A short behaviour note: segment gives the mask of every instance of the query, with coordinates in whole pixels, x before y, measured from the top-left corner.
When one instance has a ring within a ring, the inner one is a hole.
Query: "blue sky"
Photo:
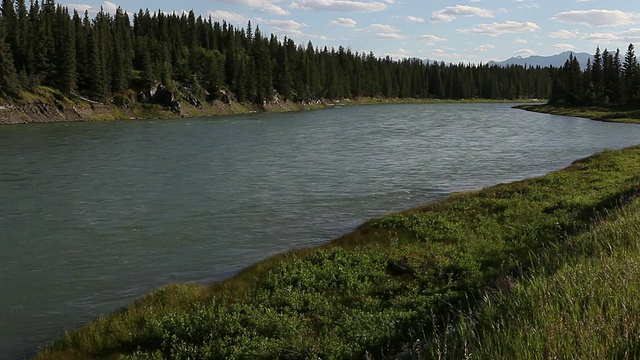
[[[630,42],[640,46],[640,2],[636,0],[466,0],[454,1],[402,0],[242,0],[177,1],[159,0],[153,2],[137,0],[119,1],[84,0],[83,3],[61,3],[71,8],[92,13],[101,7],[112,12],[118,6],[130,13],[147,8],[151,11],[180,12],[192,10],[199,15],[208,16],[244,27],[249,20],[265,34],[275,33],[281,39],[286,36],[303,45],[310,41],[316,46],[343,46],[359,52],[373,52],[378,56],[390,55],[395,59],[414,57],[452,62],[467,62],[476,63],[505,59],[513,56],[550,55],[569,50],[592,53],[597,46],[611,50],[619,48],[623,54]]]

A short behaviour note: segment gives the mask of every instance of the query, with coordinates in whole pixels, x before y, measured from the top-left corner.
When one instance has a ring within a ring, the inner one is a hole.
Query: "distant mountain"
[[[548,66],[561,67],[569,57],[573,53],[573,56],[577,58],[582,68],[586,69],[587,59],[592,58],[592,55],[587,53],[576,53],[567,51],[556,55],[548,56],[530,56],[524,58],[520,56],[510,58],[501,62],[490,61],[487,65],[497,65],[501,66],[516,65],[520,65],[539,66],[544,67]]]

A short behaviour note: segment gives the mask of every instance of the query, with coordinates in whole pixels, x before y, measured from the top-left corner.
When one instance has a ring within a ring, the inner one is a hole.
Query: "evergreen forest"
[[[549,68],[513,66],[504,67],[458,63],[452,64],[414,59],[395,60],[389,57],[378,57],[372,53],[356,52],[341,46],[337,48],[316,47],[311,43],[297,44],[290,38],[264,34],[258,26],[253,27],[250,22],[243,28],[195,15],[193,11],[181,14],[142,10],[131,16],[119,8],[113,15],[101,10],[94,16],[73,11],[50,0],[32,0],[28,7],[24,0],[2,0],[0,23],[0,98],[19,99],[26,93],[43,86],[55,89],[68,96],[80,95],[101,102],[113,100],[116,104],[139,100],[136,92],[160,83],[170,89],[187,89],[189,94],[206,101],[218,100],[230,93],[237,102],[260,104],[278,99],[299,102],[332,99],[367,97],[437,99],[509,99],[548,98],[552,84]]]
[[[640,69],[633,44],[630,44],[622,60],[619,49],[614,54],[606,49],[601,52],[599,46],[596,50],[593,59],[589,59],[583,71],[576,57],[571,56],[560,69],[552,69],[553,79],[552,92],[549,103],[557,105],[571,105],[626,106],[637,107],[640,103]]]

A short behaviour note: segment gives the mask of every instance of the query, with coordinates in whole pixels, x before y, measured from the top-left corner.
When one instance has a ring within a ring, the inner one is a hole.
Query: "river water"
[[[321,244],[349,231],[367,219],[439,199],[451,193],[540,175],[566,166],[575,160],[606,148],[615,149],[640,143],[640,126],[608,123],[512,110],[508,104],[416,104],[339,107],[319,111],[179,120],[131,121],[97,123],[39,124],[0,127],[0,355],[11,360],[35,353],[37,347],[98,316],[122,307],[153,289],[171,282],[214,282],[230,276],[246,266],[278,252]]]

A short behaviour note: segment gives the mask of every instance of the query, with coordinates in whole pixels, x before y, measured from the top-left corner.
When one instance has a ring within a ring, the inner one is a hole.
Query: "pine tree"
[[[21,86],[16,72],[10,47],[5,40],[6,36],[5,29],[5,25],[4,21],[0,21],[0,92],[6,96],[12,97],[16,98],[20,96]]]
[[[625,102],[628,104],[634,103],[638,98],[638,78],[639,80],[638,71],[638,62],[635,53],[633,44],[629,44],[625,57],[624,63],[622,68],[624,81],[624,94]]]

